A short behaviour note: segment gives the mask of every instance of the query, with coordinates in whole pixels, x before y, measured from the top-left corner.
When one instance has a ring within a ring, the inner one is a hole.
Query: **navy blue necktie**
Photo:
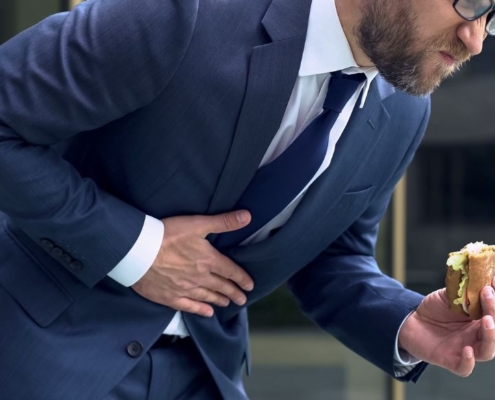
[[[343,108],[365,78],[365,74],[345,75],[340,72],[332,73],[323,108],[323,112],[314,120],[310,124],[283,153],[270,163],[259,168],[254,177],[234,207],[233,210],[246,209],[250,211],[252,219],[249,225],[239,230],[218,235],[213,243],[218,248],[223,248],[241,243],[265,225],[287,207],[313,178],[322,164],[327,152],[329,134]]]

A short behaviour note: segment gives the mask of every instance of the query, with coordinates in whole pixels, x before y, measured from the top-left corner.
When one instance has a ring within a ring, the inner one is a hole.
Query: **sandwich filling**
[[[468,314],[469,300],[467,297],[467,289],[469,281],[469,254],[480,253],[490,247],[482,242],[477,242],[473,243],[469,243],[460,250],[461,251],[450,253],[446,264],[455,271],[461,271],[461,280],[459,284],[459,288],[457,293],[458,297],[453,303],[457,305],[461,305],[464,311]]]

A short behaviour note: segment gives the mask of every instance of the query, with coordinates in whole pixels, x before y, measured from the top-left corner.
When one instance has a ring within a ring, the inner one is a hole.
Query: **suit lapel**
[[[253,177],[267,149],[279,127],[289,100],[299,69],[303,51],[311,1],[301,0],[290,2],[283,0],[274,0],[267,11],[262,22],[273,43],[255,47],[252,54],[245,97],[229,154],[208,210],[209,215],[231,209]]]
[[[356,108],[348,124],[336,146],[335,152],[330,166],[311,186],[291,217],[275,236],[253,245],[236,247],[232,248],[229,255],[241,263],[252,260],[259,260],[278,257],[286,253],[287,249],[287,243],[297,243],[301,237],[303,231],[309,242],[316,243],[312,238],[325,241],[325,237],[330,237],[335,234],[328,229],[333,224],[325,224],[324,231],[319,231],[322,220],[342,197],[352,182],[354,177],[365,164],[388,124],[390,117],[383,104],[383,99],[394,92],[378,77],[371,87],[364,109]]]
[[[287,228],[300,226],[307,219],[314,221],[331,209],[346,191],[356,174],[366,163],[368,158],[385,130],[390,118],[388,113],[383,104],[383,94],[387,96],[394,92],[387,91],[383,93],[380,88],[382,83],[379,77],[371,88],[364,108],[360,109],[356,107],[347,126],[337,144],[333,158],[330,166],[310,188],[287,224]]]

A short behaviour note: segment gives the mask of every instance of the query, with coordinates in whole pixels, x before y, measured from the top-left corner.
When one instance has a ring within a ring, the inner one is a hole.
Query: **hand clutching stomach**
[[[247,301],[243,290],[248,291],[253,289],[254,283],[247,273],[230,259],[222,254],[205,239],[208,234],[228,232],[242,228],[249,224],[251,218],[249,212],[243,210],[211,216],[179,216],[162,219],[165,229],[165,233],[160,250],[151,267],[141,279],[132,286],[133,290],[146,299],[172,308],[176,310],[211,317],[214,312],[213,308],[209,303],[225,307],[232,301],[239,305],[243,305]]]

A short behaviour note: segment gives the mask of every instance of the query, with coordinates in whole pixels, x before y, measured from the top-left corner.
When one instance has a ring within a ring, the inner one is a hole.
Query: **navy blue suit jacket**
[[[129,342],[139,341],[148,349],[172,319],[175,310],[153,304],[107,277],[107,273],[125,256],[138,237],[146,214],[159,218],[178,215],[213,214],[231,210],[253,175],[279,126],[298,73],[307,28],[310,0],[140,0],[88,0],[72,12],[53,15],[0,47],[0,303],[4,328],[0,330],[0,387],[6,399],[68,399],[97,399],[103,397],[140,359],[125,352]],[[379,272],[374,257],[377,229],[392,192],[420,143],[429,115],[429,99],[411,97],[396,91],[379,77],[374,81],[364,109],[356,109],[337,147],[331,166],[312,186],[286,225],[274,236],[258,244],[227,249],[225,253],[246,270],[255,281],[255,289],[248,295],[248,306],[287,281],[308,317],[357,353],[393,376],[394,341],[401,321],[423,299]],[[232,400],[245,398],[238,390],[242,365],[248,355],[246,307],[230,306],[209,319],[185,314],[185,322],[225,398]],[[424,366],[420,366],[403,380],[417,379]]]

